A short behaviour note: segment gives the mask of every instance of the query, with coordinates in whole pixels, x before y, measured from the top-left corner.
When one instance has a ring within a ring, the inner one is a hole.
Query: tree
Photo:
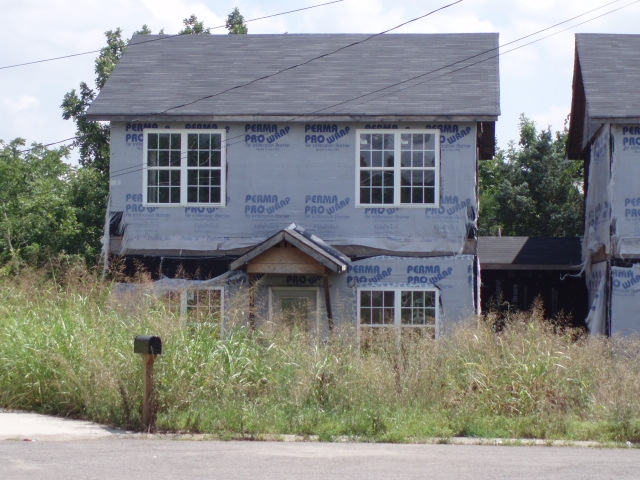
[[[108,124],[87,119],[86,113],[88,108],[104,85],[107,79],[113,71],[127,44],[122,38],[122,32],[120,28],[106,32],[107,45],[102,48],[95,62],[94,70],[96,74],[94,90],[85,81],[80,84],[79,93],[74,89],[66,94],[61,105],[63,119],[73,120],[76,126],[76,137],[72,145],[79,150],[79,161],[81,168],[74,179],[73,187],[75,192],[84,191],[84,195],[73,195],[71,200],[75,209],[82,212],[82,230],[86,236],[79,243],[83,245],[81,249],[90,263],[96,261],[99,254],[109,189],[110,137],[110,129]],[[82,179],[91,179],[91,191],[77,184]],[[142,30],[148,31],[145,25]]]
[[[74,169],[65,162],[70,150],[66,147],[50,150],[41,145],[33,144],[31,149],[23,150],[25,143],[23,139],[16,139],[7,144],[0,140],[0,265],[4,265],[8,262],[27,260],[38,263],[47,255],[52,255],[72,249],[75,237],[78,232],[78,223],[75,209],[69,200],[69,183],[74,174]]]
[[[80,157],[79,161],[82,166],[95,168],[108,178],[109,162],[109,126],[99,122],[91,121],[86,118],[87,109],[114,69],[119,59],[126,47],[126,42],[121,38],[122,32],[119,28],[113,31],[107,31],[105,35],[107,39],[107,45],[102,48],[95,62],[94,70],[96,74],[95,83],[95,90],[91,88],[84,81],[80,85],[80,94],[74,89],[65,94],[61,107],[63,111],[62,117],[67,120],[72,119],[76,125],[76,138],[72,146],[79,148]]]
[[[194,34],[210,34],[210,28],[204,28],[204,22],[198,21],[196,16],[192,14],[189,18],[183,20],[184,28],[178,32],[179,35]]]
[[[493,160],[481,161],[479,171],[480,204],[479,225],[479,235],[496,235],[500,228],[503,235],[528,236],[578,236],[583,234],[583,224],[582,163],[565,159],[565,151],[568,132],[566,126],[562,132],[556,132],[554,137],[549,129],[537,132],[535,124],[523,114],[520,118],[520,137],[518,146],[511,142],[507,150],[500,150]]]
[[[107,81],[128,44],[122,37],[122,30],[119,28],[105,32],[107,43],[101,50],[95,61],[95,87],[91,88],[87,83],[81,82],[78,92],[75,88],[66,94],[61,105],[63,119],[73,120],[76,126],[76,137],[72,146],[79,149],[79,162],[81,167],[70,182],[72,204],[80,214],[82,225],[81,231],[86,237],[75,245],[88,256],[91,262],[101,250],[100,243],[103,232],[109,188],[110,136],[110,129],[108,124],[87,119],[86,113],[88,108]],[[205,28],[204,23],[199,21],[194,14],[183,20],[184,27],[178,34],[210,34],[210,28]],[[243,28],[246,34],[244,20],[236,7],[229,17],[235,19],[233,24]],[[146,24],[136,34],[152,34]]]
[[[244,17],[240,14],[239,10],[236,6],[233,11],[228,15],[226,22],[226,27],[229,34],[248,34],[248,29],[245,23]]]

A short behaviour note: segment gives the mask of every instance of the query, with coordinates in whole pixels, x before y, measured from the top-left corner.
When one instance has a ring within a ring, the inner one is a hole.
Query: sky
[[[193,14],[216,34],[227,34],[224,24],[228,14],[237,6],[246,20],[318,5],[332,0],[118,0],[0,0],[0,139],[6,143],[18,137],[24,138],[29,146],[33,142],[49,144],[73,137],[76,133],[73,122],[62,118],[61,104],[65,93],[78,88],[82,81],[95,87],[94,63],[97,53],[9,68],[13,65],[100,50],[106,43],[104,32],[121,28],[126,39],[145,24],[155,33],[176,34],[183,26],[181,21]],[[498,32],[501,48],[500,63],[501,113],[496,128],[499,148],[507,148],[511,140],[517,143],[519,118],[522,113],[536,122],[538,129],[562,130],[570,110],[576,33],[623,33],[640,34],[640,0],[462,0],[447,8],[397,29],[392,33],[437,33]],[[458,0],[343,0],[331,4],[261,20],[247,22],[249,34],[312,33],[379,33]],[[553,28],[548,28],[595,9],[597,10]],[[77,154],[72,154],[70,162],[77,160]],[[542,33],[521,39],[545,29]]]

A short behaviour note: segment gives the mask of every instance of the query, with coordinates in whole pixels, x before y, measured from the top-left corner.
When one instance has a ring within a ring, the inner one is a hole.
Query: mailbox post
[[[153,366],[156,356],[162,353],[162,343],[160,337],[145,335],[140,335],[135,337],[134,344],[134,353],[141,354],[143,362],[144,374],[143,385],[144,383],[144,393],[142,415],[142,422],[145,430],[150,431],[154,425],[155,421],[155,413],[153,398]]]

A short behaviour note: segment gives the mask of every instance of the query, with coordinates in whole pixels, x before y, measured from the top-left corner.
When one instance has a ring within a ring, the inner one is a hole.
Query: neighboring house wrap
[[[359,333],[381,327],[420,329],[437,336],[447,324],[471,316],[478,310],[476,239],[477,190],[476,173],[479,158],[490,158],[494,153],[495,125],[499,112],[498,34],[386,35],[303,35],[225,35],[135,36],[88,112],[90,119],[111,121],[110,227],[105,247],[109,254],[215,265],[210,271],[231,272],[189,287],[214,289],[220,306],[248,285],[258,285],[247,298],[250,321],[296,310],[307,318],[307,328],[324,334],[338,322],[357,325]],[[187,300],[197,304],[197,294],[190,292]]]
[[[636,86],[640,76],[640,35],[577,34],[571,118],[568,149],[568,158],[584,160],[586,194],[583,258],[586,264],[587,282],[591,307],[587,322],[591,332],[611,335],[618,334],[640,333],[640,180],[640,91]]]

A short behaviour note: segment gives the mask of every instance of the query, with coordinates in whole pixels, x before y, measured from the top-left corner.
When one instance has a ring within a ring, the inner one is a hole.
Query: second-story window
[[[225,204],[225,151],[223,147],[225,132],[220,130],[186,131],[169,130],[146,130],[145,134],[144,153],[144,198],[146,204],[157,205],[187,205],[191,204],[221,206]]]
[[[372,206],[376,205],[393,206],[436,206],[439,202],[440,135],[438,130],[357,130],[357,197],[359,206]]]

